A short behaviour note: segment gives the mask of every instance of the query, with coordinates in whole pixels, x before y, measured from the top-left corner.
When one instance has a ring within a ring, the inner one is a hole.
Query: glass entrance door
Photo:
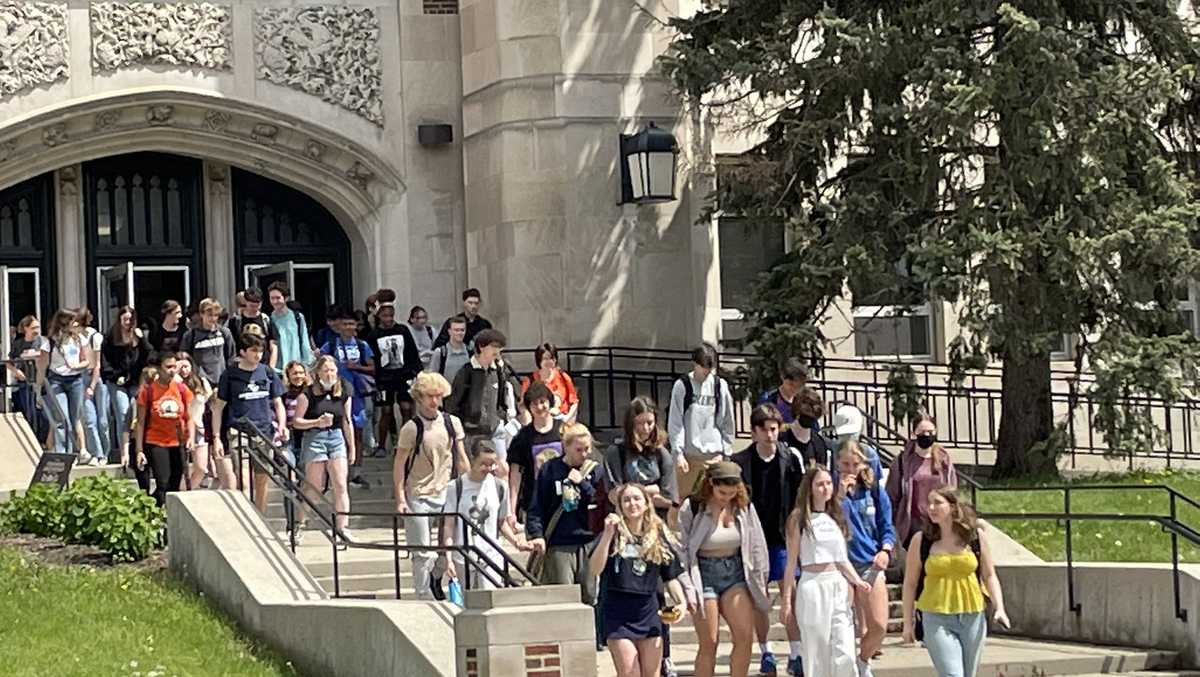
[[[2,341],[3,353],[1,359],[8,358],[11,346],[10,339],[15,336],[16,327],[22,318],[32,315],[42,320],[41,309],[42,294],[40,271],[36,268],[0,266],[0,317],[6,323]]]
[[[310,333],[314,333],[323,326],[326,311],[336,298],[334,268],[333,264],[323,263],[297,263],[287,261],[269,266],[259,266],[249,265],[244,268],[244,278],[247,286],[257,286],[267,298],[267,288],[273,280],[281,279],[287,282],[292,295],[292,300],[300,305],[306,318]]]
[[[157,324],[161,305],[168,300],[175,300],[185,307],[190,303],[191,281],[189,266],[142,266],[126,262],[118,265],[97,268],[97,287],[102,293],[98,306],[102,309],[98,319],[99,329],[103,332],[115,322],[120,308],[127,305],[135,308],[139,317],[139,325],[147,332]]]
[[[98,329],[103,332],[115,321],[117,314],[122,306],[134,306],[134,267],[131,261],[97,270],[98,288],[100,292],[100,301],[99,305],[102,312],[97,313]]]

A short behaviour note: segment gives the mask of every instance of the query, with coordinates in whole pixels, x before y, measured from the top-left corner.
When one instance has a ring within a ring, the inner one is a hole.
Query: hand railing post
[[[1077,615],[1081,614],[1081,606],[1076,600],[1075,596],[1072,543],[1072,524],[1070,506],[1070,487],[1064,487],[1064,511],[1066,527],[1065,528],[1067,571],[1068,599],[1069,610]]]
[[[1178,531],[1172,528],[1171,533],[1172,561],[1173,591],[1176,618],[1184,622],[1188,622],[1188,614],[1186,609],[1182,608],[1179,560]],[[1177,523],[1177,512],[1176,495],[1173,490],[1168,490],[1170,511],[1170,516],[1172,523],[1173,528]]]
[[[337,536],[337,522],[339,513],[335,508],[332,512],[332,523],[333,527],[330,533],[330,537],[333,553],[334,598],[340,598],[340,575],[338,551]]]
[[[394,513],[392,517],[393,546],[394,579],[396,590],[395,595],[397,600],[401,599],[400,552],[398,539],[399,531],[399,513]]]

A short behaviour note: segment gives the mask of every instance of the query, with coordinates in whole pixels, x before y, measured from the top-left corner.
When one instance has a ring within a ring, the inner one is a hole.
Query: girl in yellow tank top
[[[915,535],[908,548],[903,591],[904,624],[903,641],[911,644],[915,637],[915,610],[920,610],[925,644],[939,677],[972,677],[976,674],[987,629],[985,613],[985,590],[994,607],[993,620],[1005,627],[1009,627],[999,580],[995,572],[985,532],[977,522],[973,507],[961,500],[954,489],[943,488],[932,491],[928,498],[928,518],[921,532]]]

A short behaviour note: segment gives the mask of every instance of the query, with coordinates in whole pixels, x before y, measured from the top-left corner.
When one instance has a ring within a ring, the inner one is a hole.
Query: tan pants
[[[689,467],[687,472],[677,470],[678,487],[681,500],[690,496],[699,488],[704,470],[710,462],[724,460],[724,455],[720,453],[712,454],[695,454],[685,453],[685,458],[688,463]]]

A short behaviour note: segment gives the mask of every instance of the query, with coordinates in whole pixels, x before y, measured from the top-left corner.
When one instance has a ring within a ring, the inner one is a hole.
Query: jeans
[[[49,430],[49,425],[44,412],[37,405],[37,399],[35,395],[34,386],[28,383],[22,382],[16,389],[12,397],[14,408],[24,416],[36,438],[39,442],[44,440]]]
[[[60,453],[79,453],[76,447],[75,426],[84,410],[84,401],[85,379],[84,375],[64,376],[52,374],[47,377],[47,386],[49,395],[57,404],[57,414],[53,415],[55,450]]]
[[[939,677],[974,677],[977,671],[987,630],[987,624],[984,612],[953,614],[922,612],[925,645]]]
[[[364,414],[366,423],[362,433],[362,442],[365,451],[374,452],[376,444],[375,424],[376,426],[374,401],[373,395],[364,397]]]
[[[434,551],[411,552],[411,559],[414,589],[419,599],[432,599],[431,582],[432,571],[439,555]],[[440,522],[442,518],[404,517],[406,541],[407,545],[433,545],[432,532],[436,522]],[[409,513],[419,513],[442,512],[445,501],[445,492],[440,496],[414,497],[408,499]]]
[[[85,401],[85,438],[88,451],[102,463],[106,463],[111,449],[109,396],[107,387],[103,384],[98,384],[94,390],[92,398]]]
[[[125,387],[112,383],[106,384],[110,405],[114,430],[116,458],[119,459],[124,437],[129,431],[131,420],[131,409],[134,403],[133,392]],[[114,454],[110,453],[109,458],[113,458]]]

